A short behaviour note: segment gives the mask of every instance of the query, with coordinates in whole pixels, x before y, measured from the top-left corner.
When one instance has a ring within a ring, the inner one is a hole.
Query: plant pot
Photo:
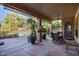
[[[31,40],[30,40],[32,44],[35,44],[36,38],[36,33],[33,33],[29,36],[31,36]]]

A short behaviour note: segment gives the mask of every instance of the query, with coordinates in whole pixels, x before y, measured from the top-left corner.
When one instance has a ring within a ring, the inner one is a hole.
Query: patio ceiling
[[[77,9],[77,5],[79,4],[65,3],[61,4],[63,3],[6,3],[8,4],[3,4],[7,6],[15,9],[21,11],[25,13],[27,13],[34,16],[41,18],[47,19],[48,20],[52,20],[56,18],[57,16],[58,15],[63,18],[72,17],[70,16],[75,16],[76,11]]]

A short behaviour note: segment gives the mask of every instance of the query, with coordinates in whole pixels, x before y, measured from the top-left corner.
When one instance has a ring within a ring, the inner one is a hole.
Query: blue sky
[[[4,21],[5,18],[8,13],[13,12],[5,9],[4,10],[4,6],[0,5],[0,21]],[[25,15],[17,14],[20,15],[27,19],[30,17],[27,16],[23,16]]]
[[[0,20],[1,22],[4,18],[6,14],[6,11],[4,10],[4,6],[0,5]]]

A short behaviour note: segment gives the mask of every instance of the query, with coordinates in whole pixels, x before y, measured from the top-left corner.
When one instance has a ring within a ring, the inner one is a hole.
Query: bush
[[[11,35],[7,36],[10,38],[15,38],[19,36],[16,34]]]

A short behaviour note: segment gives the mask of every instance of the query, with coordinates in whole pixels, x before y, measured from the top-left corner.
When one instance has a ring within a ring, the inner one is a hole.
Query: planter
[[[42,39],[46,40],[46,34],[44,33],[42,37]]]
[[[30,43],[35,44],[36,38],[36,33],[31,33],[29,37],[28,38],[28,42],[32,42]]]

